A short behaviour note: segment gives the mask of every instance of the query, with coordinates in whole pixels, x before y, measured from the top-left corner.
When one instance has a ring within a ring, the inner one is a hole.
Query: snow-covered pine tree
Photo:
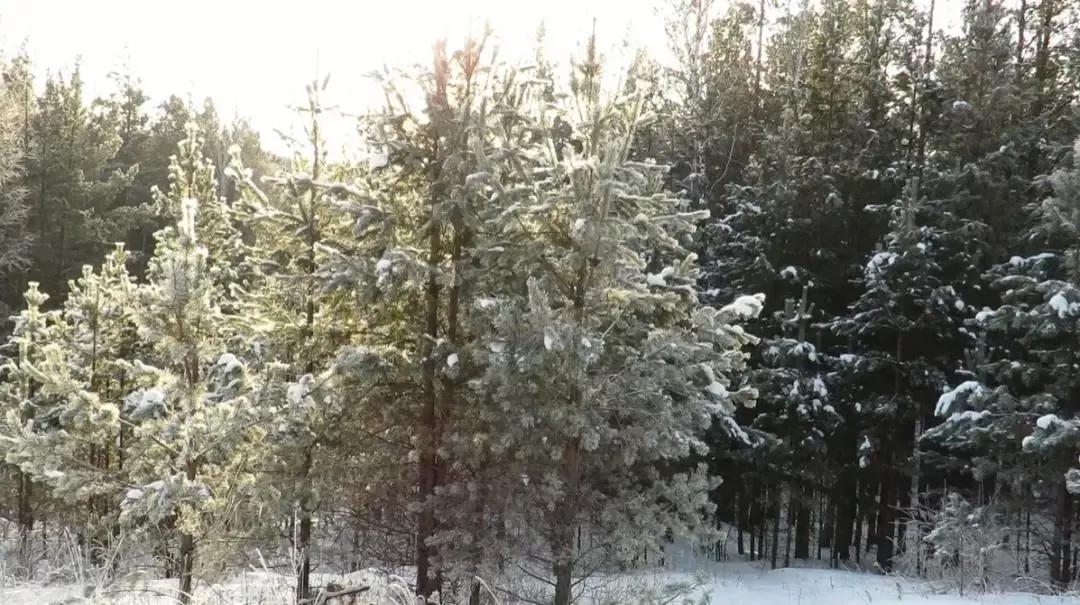
[[[831,402],[825,379],[830,360],[808,341],[808,328],[815,312],[809,302],[809,288],[805,286],[800,300],[788,299],[783,312],[777,313],[784,335],[762,341],[758,348],[759,364],[750,373],[750,382],[758,391],[757,415],[751,425],[755,429],[774,435],[782,442],[775,471],[786,485],[789,513],[787,522],[788,539],[784,552],[784,566],[789,564],[792,543],[790,532],[794,529],[794,558],[807,560],[810,556],[810,523],[811,493],[808,488],[829,474],[829,445],[843,421]],[[781,495],[778,501],[775,520],[772,565],[777,566],[778,537]]]
[[[50,404],[51,396],[42,390],[42,377],[34,367],[46,358],[46,349],[57,329],[57,313],[43,308],[49,296],[39,290],[37,283],[31,282],[25,294],[26,307],[15,319],[15,326],[6,348],[7,359],[2,367],[4,380],[0,384],[0,400],[3,406],[4,438],[0,441],[7,463],[15,466],[16,500],[16,518],[19,535],[18,560],[26,573],[30,574],[31,558],[31,534],[34,524],[34,484],[32,475],[21,469],[19,455],[11,456],[11,449],[18,444],[12,437],[28,426],[33,427],[37,410]]]
[[[743,296],[721,309],[700,306],[696,284],[699,274],[694,257],[685,247],[703,213],[685,210],[686,202],[663,191],[664,167],[630,158],[636,129],[651,119],[642,112],[641,92],[632,86],[610,97],[602,90],[601,62],[591,39],[584,60],[575,66],[568,93],[553,104],[532,106],[525,116],[533,125],[521,131],[528,148],[516,155],[528,168],[512,172],[513,187],[502,184],[488,171],[475,176],[498,209],[490,214],[483,231],[500,243],[501,254],[478,258],[499,280],[487,282],[473,321],[475,342],[465,363],[481,370],[467,383],[466,416],[485,431],[472,437],[486,445],[477,452],[502,463],[494,467],[503,529],[490,538],[534,576],[550,578],[556,604],[571,603],[575,581],[599,566],[627,560],[643,549],[659,549],[668,531],[685,535],[701,529],[712,506],[707,494],[717,481],[702,470],[670,472],[689,456],[708,452],[701,433],[715,422],[733,436],[742,433],[731,417],[736,405],[754,403],[753,389],[728,390],[733,376],[746,366],[742,347],[754,341],[738,324],[760,313],[761,297]]]
[[[867,537],[876,544],[877,564],[886,571],[892,568],[896,546],[902,546],[906,529],[905,518],[896,516],[896,508],[908,509],[916,426],[929,413],[928,404],[945,381],[948,361],[939,359],[940,350],[962,350],[964,336],[958,331],[966,308],[953,287],[944,281],[941,259],[953,252],[947,245],[948,232],[942,228],[939,212],[918,195],[917,179],[913,179],[904,195],[889,207],[891,226],[881,249],[869,258],[862,281],[863,293],[851,306],[851,314],[830,322],[837,335],[848,337],[858,353],[844,359],[834,378],[846,401],[844,418],[857,433],[858,480],[879,494],[876,515],[877,536]]]
[[[968,585],[976,585],[984,592],[991,588],[989,575],[991,558],[995,551],[1003,546],[1000,529],[996,523],[995,512],[990,506],[974,506],[956,492],[950,492],[935,515],[931,529],[924,540],[933,546],[935,556],[946,566],[956,566],[958,592],[962,597]]]
[[[30,236],[24,228],[27,219],[26,190],[21,181],[25,153],[24,128],[21,123],[20,106],[24,101],[21,97],[28,93],[30,84],[19,77],[23,72],[19,69],[21,65],[9,65],[0,61],[0,69],[5,75],[4,82],[0,89],[0,272],[5,274],[25,266],[30,248]]]
[[[158,204],[178,212],[176,225],[159,231],[155,253],[149,264],[147,283],[138,286],[135,316],[139,339],[150,349],[121,365],[131,378],[125,403],[131,407],[128,417],[132,430],[132,462],[127,471],[136,486],[125,495],[122,517],[130,522],[170,523],[179,534],[179,601],[187,603],[191,596],[197,543],[210,533],[225,531],[225,523],[243,505],[253,482],[253,461],[259,454],[263,435],[256,399],[260,393],[240,357],[249,349],[235,318],[224,311],[238,307],[226,286],[243,275],[242,245],[223,200],[218,197],[212,167],[201,157],[197,128],[189,127],[189,136],[172,164],[170,192],[157,195]]]
[[[35,406],[34,413],[16,425],[12,416],[4,426],[6,457],[38,482],[49,487],[54,498],[75,507],[74,514],[89,565],[97,565],[118,531],[119,503],[128,484],[124,474],[126,444],[122,405],[129,381],[123,364],[138,351],[133,319],[135,286],[126,269],[128,255],[119,244],[97,273],[85,266],[82,278],[72,282],[63,308],[53,313],[54,322],[40,360],[27,364],[46,399]]]
[[[249,328],[256,345],[250,352],[252,363],[264,374],[264,409],[276,419],[268,424],[266,472],[259,481],[266,501],[288,522],[289,538],[297,554],[297,600],[309,598],[312,536],[325,495],[342,476],[331,469],[346,457],[338,446],[350,430],[345,399],[333,377],[334,359],[339,347],[348,342],[358,320],[345,295],[322,290],[317,274],[324,260],[326,239],[340,242],[350,226],[337,219],[335,184],[340,180],[339,169],[327,164],[326,145],[321,129],[321,115],[325,110],[319,99],[329,80],[309,83],[307,104],[300,111],[308,121],[305,127],[306,141],[298,142],[291,174],[263,179],[271,185],[264,191],[254,182],[252,171],[243,165],[240,147],[234,146],[228,174],[237,182],[236,216],[250,235],[249,258],[258,268],[258,276],[242,295],[240,321]]]
[[[177,153],[170,159],[168,175],[169,187],[165,190],[155,187],[151,191],[155,209],[168,223],[173,231],[178,230],[189,215],[198,237],[196,246],[206,250],[208,276],[225,295],[214,302],[228,311],[235,312],[242,292],[248,288],[255,274],[255,270],[237,223],[236,211],[221,197],[217,172],[214,164],[203,154],[206,132],[194,121],[188,121],[184,127],[185,137],[178,144]],[[195,200],[194,205],[187,200]]]
[[[1001,307],[978,312],[974,323],[986,345],[985,358],[973,380],[962,384],[939,399],[938,413],[948,420],[925,437],[962,448],[975,448],[999,476],[995,490],[1006,486],[1022,497],[1051,493],[1054,515],[1054,534],[1049,539],[1050,578],[1057,583],[1068,583],[1072,576],[1071,529],[1074,497],[1067,489],[1080,452],[1080,421],[1071,402],[1080,385],[1076,376],[1076,318],[1080,313],[1080,253],[1076,243],[1080,233],[1080,166],[1080,146],[1073,153],[1074,166],[1060,168],[1049,178],[1053,193],[1031,208],[1036,224],[1026,240],[1036,254],[1015,257],[995,267],[986,275],[993,288],[1001,293]],[[1019,456],[1018,445],[1027,456]]]
[[[477,135],[484,123],[517,119],[498,98],[515,94],[516,86],[508,72],[493,64],[483,38],[468,41],[460,51],[448,54],[444,41],[436,45],[432,67],[419,73],[384,74],[387,104],[383,110],[363,122],[371,155],[371,169],[354,184],[327,189],[348,213],[351,235],[327,243],[329,258],[320,271],[325,289],[345,292],[355,303],[369,306],[358,327],[364,331],[362,359],[379,358],[382,377],[359,396],[354,406],[361,422],[381,428],[362,462],[382,494],[410,494],[413,489],[400,483],[407,454],[417,463],[418,498],[411,507],[416,523],[417,593],[429,597],[441,582],[441,556],[432,540],[437,526],[444,528],[456,511],[440,504],[437,491],[457,478],[443,441],[458,418],[464,375],[445,371],[465,358],[454,353],[469,337],[463,327],[476,295],[471,284],[478,275],[474,259],[479,244],[474,237],[479,203],[486,201],[473,191],[477,185],[469,176],[477,173],[476,156],[494,135]],[[508,152],[498,163],[522,161]],[[530,136],[519,127],[513,128],[514,137]],[[504,143],[511,151],[519,141],[507,139]],[[413,107],[412,99],[424,98],[424,106]],[[386,515],[386,499],[378,504]]]

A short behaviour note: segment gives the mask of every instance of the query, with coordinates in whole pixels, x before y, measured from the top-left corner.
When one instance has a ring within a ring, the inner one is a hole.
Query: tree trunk
[[[744,540],[743,529],[746,519],[744,512],[746,505],[744,496],[737,494],[735,506],[735,521],[737,536],[737,553],[740,557],[745,554],[744,545]]]
[[[1062,567],[1061,576],[1067,586],[1072,581],[1073,573],[1071,568],[1073,557],[1072,549],[1073,551],[1072,539],[1074,518],[1073,511],[1073,497],[1066,489],[1064,497],[1064,504],[1065,510],[1063,516],[1064,523],[1062,529],[1063,533],[1062,540],[1063,553],[1062,554]]]
[[[766,558],[768,550],[767,537],[767,529],[769,518],[769,512],[768,489],[763,491],[758,509],[758,551],[755,556],[757,560],[762,560]]]
[[[178,601],[183,605],[190,603],[192,595],[193,581],[193,566],[195,546],[194,542],[194,538],[190,533],[181,533],[180,548],[179,554],[180,558],[179,589]]]
[[[832,548],[833,544],[836,513],[836,503],[823,492],[818,495],[819,501],[819,530],[817,543],[818,545],[818,558],[821,558],[821,552],[823,548]]]
[[[436,383],[436,368],[433,353],[439,330],[439,306],[441,289],[437,269],[443,258],[441,203],[442,197],[440,135],[436,128],[432,138],[429,212],[430,218],[428,249],[428,274],[425,289],[425,326],[421,341],[423,356],[423,402],[420,416],[419,443],[418,495],[421,507],[418,517],[416,549],[416,577],[417,595],[427,598],[435,591],[431,563],[432,553],[428,541],[432,536],[435,528],[434,512],[429,501],[434,495],[437,471],[436,445],[438,414]],[[429,102],[433,120],[447,108],[447,82],[449,71],[445,48],[440,45],[436,47],[434,59],[435,83],[436,89]]]
[[[790,567],[791,551],[792,541],[794,532],[793,530],[795,523],[795,502],[797,498],[794,494],[794,489],[789,487],[789,493],[787,503],[787,513],[785,521],[785,538],[784,561],[784,567]]]
[[[1066,489],[1064,480],[1062,478],[1055,487],[1056,505],[1054,524],[1054,532],[1050,556],[1051,578],[1058,586],[1063,587],[1067,586],[1071,578],[1071,561],[1072,517],[1072,498]]]
[[[300,558],[299,568],[297,572],[296,597],[298,603],[310,597],[310,548],[312,528],[312,521],[309,513],[301,511],[302,515],[299,524],[297,539],[297,548]]]
[[[836,563],[850,561],[850,548],[853,543],[853,532],[856,522],[855,504],[858,491],[849,477],[844,473],[838,483],[834,497],[836,510],[834,523],[835,527],[835,534],[832,545],[833,553],[833,559]]]
[[[755,556],[757,544],[756,540],[757,534],[757,527],[754,523],[754,517],[751,511],[747,515],[749,534],[749,560],[751,561],[755,560]],[[751,502],[749,506],[753,507],[753,502]]]
[[[782,515],[783,501],[783,492],[782,488],[777,488],[773,496],[775,509],[773,516],[773,531],[770,562],[772,569],[777,569],[780,529],[780,524]]]
[[[822,491],[816,491],[817,507],[816,524],[817,522],[816,557],[818,561],[822,560],[823,549],[827,541],[831,545],[831,525],[826,521],[828,516],[831,520],[832,512],[831,507],[826,507],[824,495]]]
[[[307,217],[306,231],[307,245],[304,270],[306,278],[305,324],[300,349],[305,357],[304,370],[306,374],[313,374],[317,371],[312,343],[314,332],[316,307],[314,283],[313,279],[317,270],[316,251],[319,239],[319,225],[316,205],[318,200],[316,189],[312,187],[308,196],[308,211],[300,214]],[[296,602],[300,603],[311,598],[310,583],[311,562],[310,551],[314,502],[307,501],[313,496],[311,487],[312,453],[313,444],[305,449],[300,474],[303,490],[298,510],[300,517],[296,540],[296,547],[300,558],[295,589]],[[313,182],[319,179],[322,166],[321,139],[318,115],[319,103],[315,86],[312,86],[312,106],[310,137],[312,148],[312,160],[311,177]]]
[[[867,504],[868,500],[866,493],[867,488],[865,481],[860,479],[857,483],[854,505],[856,509],[854,516],[854,528],[852,531],[851,544],[854,551],[856,564],[861,563],[861,556],[863,549],[863,528],[868,508]],[[868,526],[869,532],[873,531]],[[866,541],[869,542],[869,536]]]
[[[799,490],[799,497],[795,505],[795,522],[794,559],[810,559],[811,514],[811,509],[807,502],[810,500],[811,492],[804,487]]]
[[[576,439],[572,439],[564,447],[562,470],[562,476],[566,491],[559,503],[556,519],[557,526],[554,528],[555,546],[553,571],[556,579],[554,605],[570,605],[572,598],[572,576],[574,565],[574,542],[578,501],[577,496],[580,482],[581,464],[581,456],[580,445]]]
[[[32,504],[33,485],[28,475],[20,470],[17,472],[18,488],[18,508],[17,515],[19,551],[19,563],[26,568],[26,572],[30,573],[31,561],[31,535],[34,523]]]
[[[1030,563],[1031,541],[1031,510],[1028,508],[1025,515],[1025,534],[1024,557],[1024,574],[1031,574]],[[1028,493],[1030,496],[1030,486],[1028,486]]]
[[[193,577],[195,550],[195,544],[194,535],[182,530],[180,538],[180,570],[179,577],[180,593],[177,599],[181,605],[186,605],[191,602],[193,586]],[[195,462],[188,462],[186,468],[186,476],[190,483],[195,480],[197,473]]]
[[[898,483],[898,494],[899,498],[897,515],[896,520],[896,531],[895,535],[896,553],[903,554],[906,549],[906,536],[908,529],[908,520],[911,509],[911,502],[912,494],[910,489],[902,489],[903,483]]]
[[[895,512],[893,494],[893,481],[891,471],[886,470],[883,474],[881,483],[880,500],[878,508],[876,540],[876,561],[881,570],[888,572],[893,571],[894,558]]]

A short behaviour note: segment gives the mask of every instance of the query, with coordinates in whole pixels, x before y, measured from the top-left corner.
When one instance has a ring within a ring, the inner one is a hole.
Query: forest
[[[41,78],[27,53],[0,59],[0,574],[26,583],[57,580],[59,561],[73,562],[90,599],[136,572],[167,580],[177,603],[191,603],[197,587],[254,567],[288,576],[291,604],[341,603],[369,587],[320,585],[319,571],[393,570],[418,603],[584,603],[588,579],[666,566],[678,544],[708,561],[756,561],[765,568],[816,566],[940,582],[963,594],[1004,590],[1075,595],[1080,582],[1080,3],[1072,0],[870,0],[776,3],[771,0],[669,0],[662,8],[668,48],[611,61],[594,34],[573,58],[548,56],[542,27],[528,60],[506,60],[491,30],[463,40],[417,41],[432,51],[426,65],[390,65],[372,75],[382,94],[375,108],[353,108],[359,143],[348,160],[328,153],[325,93],[334,79],[317,77],[296,115],[305,136],[286,140],[290,153],[273,152],[251,120],[222,120],[212,100],[150,99],[136,73],[111,73],[111,93],[88,99],[79,68]],[[946,8],[957,13],[955,28],[935,21]]]

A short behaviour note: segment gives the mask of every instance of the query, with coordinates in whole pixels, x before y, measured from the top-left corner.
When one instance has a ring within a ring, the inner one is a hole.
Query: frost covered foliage
[[[346,293],[322,288],[317,274],[327,258],[327,246],[352,232],[336,204],[341,196],[327,185],[344,177],[344,168],[328,166],[319,118],[323,110],[318,97],[328,84],[326,80],[308,85],[308,103],[300,112],[306,120],[307,141],[297,143],[289,171],[255,184],[252,171],[243,165],[239,147],[232,148],[228,174],[238,185],[238,198],[233,206],[236,217],[244,226],[251,242],[246,251],[253,269],[251,282],[238,296],[239,318],[247,331],[245,356],[262,375],[262,411],[275,420],[267,425],[265,469],[257,484],[262,504],[275,514],[296,524],[292,545],[298,555],[297,599],[310,598],[310,551],[316,522],[342,473],[345,458],[328,445],[346,439],[351,397],[339,379],[353,372],[352,387],[358,389],[366,383],[359,376],[362,365],[349,354],[337,355],[359,326]]]
[[[705,496],[715,481],[700,469],[664,471],[691,455],[707,452],[701,433],[713,423],[739,433],[731,418],[736,406],[753,402],[754,391],[731,389],[731,375],[745,367],[743,346],[754,341],[737,324],[760,313],[761,299],[747,296],[717,310],[697,304],[695,257],[683,248],[698,216],[683,210],[681,201],[661,191],[663,168],[628,158],[635,129],[646,120],[638,91],[609,98],[600,90],[597,58],[591,55],[577,66],[570,95],[550,109],[529,107],[532,127],[552,138],[564,124],[570,144],[541,138],[518,153],[531,165],[523,183],[506,174],[504,184],[487,174],[481,190],[496,207],[484,229],[514,254],[488,260],[505,278],[479,284],[492,304],[478,303],[469,320],[475,339],[457,355],[474,374],[464,387],[463,415],[471,422],[451,429],[449,447],[460,456],[450,467],[468,477],[492,473],[480,501],[469,498],[478,518],[494,518],[486,531],[477,523],[471,537],[460,529],[439,538],[447,544],[482,538],[498,551],[528,561],[551,561],[551,568],[532,571],[553,578],[556,603],[568,602],[571,579],[588,569],[624,560],[642,548],[655,548],[666,530],[691,535],[712,505]],[[463,480],[449,489],[467,493],[473,482]]]
[[[55,314],[42,308],[49,296],[39,291],[37,283],[31,282],[25,294],[26,307],[15,319],[15,327],[6,347],[4,364],[1,368],[3,380],[0,384],[0,403],[4,415],[0,442],[5,462],[13,466],[18,485],[16,509],[19,532],[18,564],[27,569],[30,565],[30,543],[33,520],[30,500],[32,476],[21,468],[20,463],[32,461],[19,452],[20,436],[25,432],[32,432],[36,425],[35,418],[38,408],[49,404],[51,399],[41,388],[43,376],[35,368],[45,360],[49,343],[56,335]]]
[[[223,210],[224,204],[207,182],[213,174],[204,172],[197,147],[183,147],[173,167],[176,176],[167,198],[158,198],[182,208],[179,223],[158,233],[156,252],[149,266],[147,283],[138,288],[137,336],[148,345],[148,350],[127,364],[131,385],[142,391],[130,400],[140,415],[132,424],[134,457],[129,472],[136,487],[124,501],[124,519],[172,523],[179,533],[178,563],[181,593],[190,593],[197,543],[223,526],[242,504],[251,479],[249,457],[255,454],[264,431],[258,424],[257,391],[236,351],[234,320],[222,310],[233,304],[226,288],[238,263],[224,263],[237,248],[239,239]],[[200,242],[204,233],[214,233],[206,237],[224,257],[215,257]],[[206,187],[203,199],[191,197],[200,185]],[[208,218],[221,222],[201,227]],[[205,219],[198,214],[207,207]]]
[[[71,291],[61,310],[47,313],[39,359],[28,358],[11,367],[13,373],[28,375],[39,400],[16,414],[13,401],[4,396],[7,413],[2,430],[5,459],[50,488],[54,496],[65,503],[97,508],[100,514],[90,519],[82,529],[92,560],[105,547],[117,521],[119,494],[125,484],[119,471],[124,459],[121,418],[127,392],[125,362],[136,350],[133,318],[135,286],[126,269],[127,254],[119,244],[97,273],[85,266],[82,277],[70,284]],[[34,287],[26,293],[28,311],[39,310],[43,297]]]
[[[237,235],[228,222],[202,228],[201,208],[210,218],[227,216],[214,192],[212,169],[206,169],[196,146],[183,146],[173,165],[173,187],[157,197],[163,207],[178,210],[177,224],[159,232],[146,283],[136,285],[126,271],[127,254],[119,246],[96,273],[87,266],[82,277],[71,284],[71,294],[61,310],[42,313],[44,298],[33,286],[27,293],[28,309],[12,342],[21,354],[6,367],[10,377],[18,377],[2,397],[6,410],[2,442],[5,458],[68,502],[83,504],[97,513],[84,530],[91,557],[119,532],[121,523],[139,530],[173,530],[179,535],[175,570],[181,580],[181,598],[191,591],[196,544],[236,514],[249,484],[249,463],[262,434],[255,402],[255,387],[239,357],[229,350],[238,342],[232,318],[221,310],[231,299],[223,284],[235,277],[236,261],[216,259],[200,242],[211,239],[223,253],[239,250]],[[166,542],[159,549],[166,553],[173,549]]]
[[[910,454],[914,437],[925,415],[925,402],[939,389],[949,368],[943,362],[941,351],[960,349],[968,339],[959,329],[967,309],[955,288],[949,284],[945,261],[956,252],[949,244],[956,234],[940,222],[940,216],[920,194],[917,179],[913,179],[900,197],[888,207],[889,229],[878,251],[868,257],[861,274],[862,291],[847,315],[831,320],[830,327],[837,335],[847,337],[855,346],[830,377],[835,390],[843,393],[842,409],[848,434],[856,439],[857,447],[849,455],[848,468],[861,477],[882,476],[882,488],[890,498],[907,492],[896,469]],[[876,561],[886,570],[892,565],[893,540],[879,539]],[[885,536],[894,536],[900,522],[891,511],[885,511],[878,520],[888,524]]]
[[[809,288],[804,288],[801,300],[788,299],[783,311],[776,314],[775,321],[781,326],[782,336],[764,340],[760,344],[755,358],[760,360],[749,374],[749,381],[759,392],[758,402],[753,411],[757,413],[747,432],[751,437],[746,444],[754,447],[738,450],[743,457],[767,456],[768,463],[775,464],[791,483],[791,499],[799,515],[808,515],[810,503],[801,501],[802,485],[823,469],[830,454],[830,443],[836,436],[845,419],[834,406],[834,397],[828,385],[830,367],[835,362],[808,340],[808,328],[814,313],[813,306],[808,303]],[[809,558],[809,535],[807,531],[800,534],[795,543],[795,558]]]
[[[203,153],[206,133],[193,120],[184,125],[185,137],[178,143],[178,153],[171,158],[168,170],[168,191],[153,188],[151,193],[156,210],[165,219],[174,235],[190,244],[204,256],[206,274],[221,290],[224,297],[214,302],[233,312],[232,301],[238,297],[238,293],[249,287],[253,270],[244,249],[244,243],[238,228],[234,210],[222,197],[218,189],[219,181],[214,164]]]
[[[985,278],[1001,296],[1001,306],[983,309],[967,322],[978,338],[967,380],[940,396],[935,412],[945,420],[923,436],[924,444],[975,458],[977,474],[996,477],[998,482],[1018,491],[1036,486],[1053,500],[1055,537],[1051,542],[1051,578],[1060,582],[1071,573],[1062,544],[1071,513],[1070,486],[1074,484],[1080,451],[1080,429],[1072,402],[1080,385],[1074,369],[1079,361],[1075,347],[1080,299],[1075,223],[1078,205],[1075,168],[1061,168],[1049,180],[1054,187],[1052,195],[1031,208],[1036,223],[1026,236],[1035,249],[1026,256],[1017,255],[987,271]],[[1043,247],[1058,249],[1062,253],[1036,251]]]
[[[388,430],[411,440],[420,469],[420,536],[430,522],[435,529],[419,549],[446,573],[488,576],[508,559],[551,581],[557,603],[569,603],[572,579],[657,546],[666,531],[694,532],[712,506],[706,495],[716,481],[699,469],[679,467],[684,458],[708,451],[701,434],[713,424],[735,436],[734,408],[753,402],[754,391],[732,387],[731,376],[745,368],[743,346],[755,341],[738,325],[760,313],[761,299],[750,295],[720,309],[699,306],[696,258],[685,249],[702,213],[687,211],[683,202],[662,190],[665,168],[629,157],[636,131],[651,118],[643,112],[641,91],[600,92],[600,63],[594,54],[576,68],[571,86],[565,91],[541,65],[535,77],[488,61],[481,42],[449,57],[438,53],[433,72],[424,78],[387,81],[388,86],[421,85],[429,104],[419,111],[394,103],[370,126],[371,140],[387,151],[388,165],[360,184],[347,208],[354,218],[354,254],[334,250],[324,275],[330,288],[349,287],[376,307],[372,319],[386,336],[424,334],[415,345],[391,347],[380,337],[369,350],[393,371],[372,392],[404,401],[419,399],[419,426]],[[374,396],[368,414],[400,426],[407,409]]]
[[[26,191],[21,180],[25,150],[23,145],[17,96],[22,82],[12,82],[5,76],[5,81],[0,87],[0,274],[7,274],[10,270],[24,267],[27,262],[31,238],[25,227],[28,211],[25,200]],[[6,65],[0,62],[0,69],[6,69]]]
[[[996,589],[992,564],[995,552],[1008,547],[1001,525],[992,506],[973,506],[956,492],[950,492],[934,515],[930,530],[923,540],[932,546],[934,556],[946,570],[946,574],[955,578],[960,596],[974,588],[978,593]]]

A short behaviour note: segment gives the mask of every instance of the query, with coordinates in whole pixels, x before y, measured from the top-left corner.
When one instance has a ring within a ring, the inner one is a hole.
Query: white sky
[[[451,47],[487,22],[493,25],[502,54],[513,56],[532,51],[538,24],[545,22],[547,55],[557,61],[569,56],[590,31],[594,17],[602,49],[618,53],[623,41],[657,50],[664,48],[663,20],[656,13],[663,0],[305,0],[184,0],[167,3],[159,0],[0,0],[0,51],[9,57],[24,43],[40,77],[49,71],[68,71],[79,56],[88,99],[109,92],[107,74],[126,65],[140,79],[154,106],[173,92],[200,100],[211,95],[224,119],[239,114],[251,118],[270,148],[282,150],[273,128],[289,129],[298,120],[287,106],[304,101],[303,86],[319,73],[332,76],[328,101],[346,112],[358,113],[373,99],[374,87],[364,75],[384,64],[396,65],[429,61],[432,41],[446,36]],[[937,0],[944,8],[960,0]],[[347,138],[333,137],[331,143],[341,145]]]
[[[225,119],[238,113],[252,119],[271,149],[279,146],[274,130],[297,122],[289,106],[304,101],[304,85],[318,74],[330,74],[329,102],[348,112],[360,112],[376,90],[365,75],[384,64],[428,63],[432,41],[445,36],[452,49],[469,32],[479,32],[488,21],[493,27],[503,54],[529,52],[533,48],[538,24],[546,22],[548,52],[552,57],[565,56],[587,35],[596,16],[598,34],[611,44],[626,38],[651,44],[663,37],[662,21],[654,15],[654,0],[443,0],[261,0],[187,0],[166,3],[159,0],[0,0],[0,49],[9,57],[24,43],[40,77],[50,70],[68,72],[79,56],[88,98],[109,92],[107,74],[127,64],[134,75],[140,78],[154,106],[173,92],[200,100],[210,95]]]

